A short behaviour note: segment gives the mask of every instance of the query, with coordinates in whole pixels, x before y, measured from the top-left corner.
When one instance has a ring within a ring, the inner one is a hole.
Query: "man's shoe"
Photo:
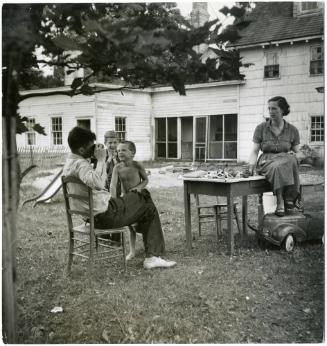
[[[172,267],[176,265],[176,262],[162,259],[162,258],[154,256],[153,256],[145,259],[143,265],[145,269],[162,268],[168,268]]]

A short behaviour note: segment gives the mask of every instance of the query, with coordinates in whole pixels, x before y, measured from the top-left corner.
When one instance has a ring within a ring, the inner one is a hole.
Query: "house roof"
[[[319,36],[323,36],[324,22],[323,11],[309,15],[293,16],[293,10],[294,2],[258,2],[256,8],[246,17],[251,21],[248,26],[239,32],[241,38],[236,41],[235,43],[228,45],[229,47],[250,46],[279,41],[289,40]]]

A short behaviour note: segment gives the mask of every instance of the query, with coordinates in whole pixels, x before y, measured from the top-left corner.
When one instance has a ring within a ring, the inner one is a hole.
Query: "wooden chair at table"
[[[228,205],[220,200],[219,196],[216,197],[216,202],[205,203],[201,203],[200,200],[199,195],[195,194],[194,196],[195,198],[198,220],[198,225],[199,237],[202,233],[201,228],[202,223],[207,223],[214,222],[217,235],[218,239],[222,234],[222,220],[227,220],[228,211],[227,210]],[[239,220],[237,208],[237,204],[235,201],[233,204],[233,211],[239,234],[241,234],[240,222]],[[208,213],[202,213],[202,210],[208,210]]]
[[[127,227],[111,229],[98,229],[94,227],[93,196],[92,189],[87,187],[88,192],[86,196],[82,196],[75,194],[69,192],[69,184],[77,184],[86,186],[82,181],[74,177],[66,177],[62,176],[62,184],[67,216],[69,239],[67,273],[70,273],[74,255],[75,256],[88,259],[89,263],[89,268],[91,268],[95,260],[113,259],[111,258],[121,257],[123,261],[124,269],[126,272],[126,247],[125,234],[128,230]],[[71,200],[78,200],[87,204],[89,208],[88,211],[80,211],[72,209],[71,204]],[[116,242],[109,239],[109,236],[116,233],[121,234],[121,244],[116,244],[117,246],[113,246]],[[77,223],[76,214],[86,220],[83,224],[75,225]]]

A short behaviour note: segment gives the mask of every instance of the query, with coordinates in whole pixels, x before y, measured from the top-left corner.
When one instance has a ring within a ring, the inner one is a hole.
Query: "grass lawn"
[[[242,247],[236,242],[235,256],[228,257],[226,239],[217,240],[211,224],[200,239],[197,234],[195,214],[193,205],[192,222],[194,239],[192,254],[187,256],[185,248],[183,193],[182,186],[165,188],[151,188],[151,193],[159,211],[166,239],[167,258],[177,261],[176,268],[145,271],[142,266],[144,253],[141,237],[137,237],[137,257],[128,263],[128,272],[123,273],[121,262],[97,264],[91,274],[87,271],[87,264],[77,259],[72,266],[72,274],[69,278],[63,274],[66,265],[68,240],[66,218],[62,194],[58,194],[52,203],[39,205],[33,209],[30,204],[20,208],[17,223],[17,263],[18,343],[224,343],[319,343],[323,341],[324,321],[324,248],[319,241],[307,242],[298,245],[292,255],[272,246],[264,251],[258,247],[254,233],[250,230],[248,239]],[[312,196],[305,196],[306,208],[323,209],[324,192],[319,192]],[[21,201],[38,193],[30,184],[35,177],[32,173],[25,178],[21,190]],[[249,199],[249,213],[255,213],[257,201],[252,195]],[[50,313],[55,306],[63,307],[63,313]]]

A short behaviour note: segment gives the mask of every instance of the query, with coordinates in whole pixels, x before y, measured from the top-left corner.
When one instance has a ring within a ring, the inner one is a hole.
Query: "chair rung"
[[[89,244],[91,243],[88,241],[83,240],[75,238],[72,238],[72,240],[82,243],[84,244],[80,245],[79,246],[79,247],[88,245]],[[75,249],[77,246],[74,246]]]
[[[82,196],[77,194],[67,193],[66,197],[76,199],[88,202],[89,198],[88,200],[88,196]]]
[[[68,210],[68,213],[71,215],[79,215],[87,217],[89,217],[90,213],[89,215],[89,212],[85,212],[76,210],[69,209],[71,210]]]
[[[94,231],[94,232],[96,236],[108,234],[114,234],[127,232],[127,229],[123,228],[119,229],[105,229],[107,230],[99,229],[95,228]]]

